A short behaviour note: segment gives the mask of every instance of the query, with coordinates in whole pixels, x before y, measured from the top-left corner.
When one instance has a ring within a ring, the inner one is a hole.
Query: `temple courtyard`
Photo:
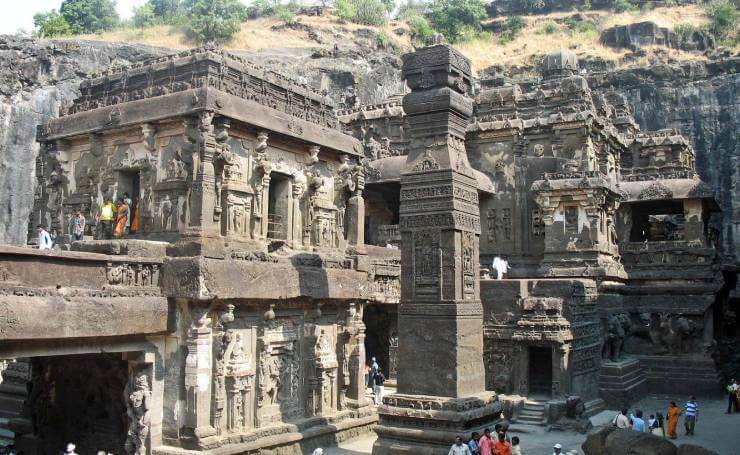
[[[683,420],[679,420],[679,436],[675,443],[680,444],[694,444],[717,452],[722,455],[737,454],[740,441],[737,430],[740,419],[740,413],[726,414],[727,401],[723,398],[699,398],[700,413],[696,428],[696,435],[692,437],[683,435]],[[544,454],[552,454],[552,446],[557,443],[562,444],[564,455],[583,455],[582,444],[588,435],[570,431],[549,431],[547,426],[525,425],[513,423],[509,431],[509,436],[518,436],[521,441],[522,452],[527,455]],[[324,449],[324,455],[349,455],[372,454],[372,447],[377,438],[373,432],[358,438],[342,443],[337,446]],[[682,405],[678,398],[665,395],[651,395],[637,402],[630,410],[641,409],[647,416],[660,412],[665,415],[668,403],[673,400]],[[595,429],[602,426],[609,426],[618,410],[605,410],[590,418]],[[386,394],[396,391],[392,388],[386,388]]]

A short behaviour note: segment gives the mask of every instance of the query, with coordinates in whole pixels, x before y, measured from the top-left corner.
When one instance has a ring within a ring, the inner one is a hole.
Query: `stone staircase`
[[[8,362],[2,372],[1,370],[2,378],[0,385],[0,447],[5,447],[14,443],[15,435],[11,428],[11,421],[18,419],[22,413],[27,395],[27,383],[30,377],[30,361],[27,359],[16,359],[18,360]]]
[[[517,423],[531,425],[544,425],[545,419],[545,404],[546,403],[530,399],[528,399],[524,402],[524,406],[517,417]]]

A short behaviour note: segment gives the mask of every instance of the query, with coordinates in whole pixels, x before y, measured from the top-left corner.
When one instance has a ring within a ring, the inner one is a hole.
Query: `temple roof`
[[[698,179],[668,179],[625,182],[621,182],[619,186],[626,198],[626,202],[655,200],[700,199],[714,199],[714,193],[709,185]]]

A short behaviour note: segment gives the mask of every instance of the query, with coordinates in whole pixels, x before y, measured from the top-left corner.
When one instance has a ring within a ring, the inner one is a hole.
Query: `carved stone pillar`
[[[485,391],[485,376],[483,358],[483,310],[480,300],[479,255],[480,220],[477,181],[468,160],[463,139],[474,106],[468,95],[471,88],[470,62],[453,48],[438,44],[404,56],[403,73],[411,92],[404,97],[403,106],[409,120],[411,142],[405,168],[401,177],[400,229],[402,237],[401,262],[402,293],[398,324],[399,332],[398,393],[385,397],[379,409],[378,441],[374,445],[373,454],[445,454],[457,434],[480,431],[498,418],[501,408],[495,393]],[[436,372],[420,380],[418,372],[428,370],[430,363]]]
[[[197,118],[190,119],[187,123],[187,138],[193,148],[193,156],[197,161],[197,168],[194,161],[194,180],[191,190],[189,203],[190,215],[189,232],[196,234],[214,234],[217,230],[214,220],[214,213],[217,201],[214,165],[213,161],[217,146],[213,124],[214,112],[200,112]]]
[[[291,235],[293,247],[300,247],[303,243],[303,218],[300,203],[301,196],[303,195],[303,184],[294,182],[292,184],[292,222],[287,229],[292,229],[292,235]]]
[[[359,181],[358,183],[356,192],[348,200],[346,211],[345,222],[348,226],[347,231],[347,240],[350,245],[353,245],[361,248],[364,244],[364,199],[362,195],[362,190],[364,187],[364,181],[361,188]]]
[[[349,362],[350,383],[347,392],[347,398],[356,402],[358,406],[363,406],[365,399],[365,395],[366,385],[364,379],[364,368],[366,359],[365,344],[365,326],[363,322],[363,303],[350,303],[350,307],[348,313],[348,330],[352,338]]]
[[[199,439],[214,435],[216,431],[211,424],[211,389],[212,367],[212,337],[211,320],[209,314],[210,307],[193,307],[192,312],[192,323],[188,333],[188,337],[186,342],[188,351],[185,362],[186,414],[186,426]]]

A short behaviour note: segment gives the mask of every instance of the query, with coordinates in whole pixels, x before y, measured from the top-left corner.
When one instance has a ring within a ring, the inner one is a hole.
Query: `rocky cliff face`
[[[41,41],[11,36],[0,36],[0,195],[0,243],[22,244],[26,242],[29,215],[32,208],[35,188],[35,160],[40,145],[35,140],[37,126],[56,116],[62,103],[71,103],[79,94],[78,85],[87,74],[98,72],[112,65],[132,63],[159,54],[166,53],[163,49],[105,43],[74,41]]]
[[[657,65],[649,67],[614,71],[591,77],[591,88],[614,89],[626,95],[632,107],[636,120],[643,129],[677,128],[691,139],[695,150],[698,171],[702,179],[711,184],[722,210],[723,243],[724,253],[740,258],[740,155],[738,115],[740,104],[740,58],[736,57],[715,61]]]

